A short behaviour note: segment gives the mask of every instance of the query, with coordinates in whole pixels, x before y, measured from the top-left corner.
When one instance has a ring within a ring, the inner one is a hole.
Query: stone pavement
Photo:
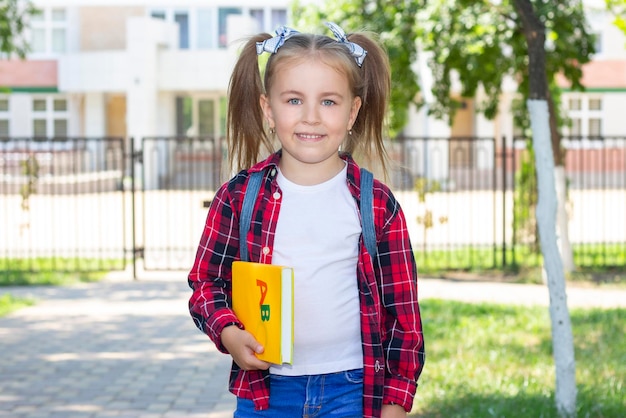
[[[16,296],[33,296],[40,300],[37,304],[0,319],[0,417],[23,418],[47,417],[78,418],[125,417],[132,418],[189,417],[218,418],[232,416],[235,398],[226,390],[230,358],[216,351],[211,341],[195,327],[187,309],[187,301],[190,294],[184,275],[174,280],[157,280],[145,281],[119,280],[62,288],[0,288],[0,293],[9,292]]]
[[[182,272],[164,277],[134,281],[128,278],[110,278],[98,283],[64,287],[0,288],[0,295],[7,292],[17,296],[29,296],[38,299],[37,304],[0,319],[0,417],[23,418],[93,418],[116,417],[141,418],[193,417],[219,418],[232,416],[236,398],[226,391],[230,358],[216,351],[210,340],[196,329],[187,311],[187,302],[190,292],[186,283],[186,274]],[[445,298],[466,301],[485,301],[522,304],[548,304],[547,289],[543,286],[502,284],[479,282],[421,279],[420,284],[420,298]],[[626,306],[626,290],[568,289],[569,306]]]

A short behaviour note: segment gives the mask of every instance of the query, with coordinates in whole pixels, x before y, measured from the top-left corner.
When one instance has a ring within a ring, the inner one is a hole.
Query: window
[[[62,53],[66,51],[66,14],[65,9],[52,9],[51,13],[52,21],[52,53]]]
[[[176,98],[176,129],[177,135],[186,136],[190,136],[217,137],[224,134],[225,127],[226,99],[222,97],[200,97],[182,96]]]
[[[189,49],[189,18],[188,13],[184,12],[176,12],[174,16],[174,21],[178,24],[179,30],[179,49]]]
[[[574,98],[569,100],[569,110],[581,110],[581,100],[576,98]]]
[[[66,98],[57,96],[48,96],[46,97],[35,97],[32,101],[32,135],[35,137],[47,137],[51,136],[58,137],[67,137],[69,132],[68,100]]]
[[[600,118],[590,118],[589,121],[589,136],[595,136],[597,137],[602,135],[602,130],[601,128],[602,122]]]
[[[33,111],[37,112],[46,110],[46,100],[44,99],[34,99],[33,102]]]
[[[579,118],[572,118],[571,120],[570,135],[575,136],[581,136],[582,134],[582,126],[581,119]]]
[[[150,16],[153,18],[176,23],[179,31],[179,43],[178,47],[181,49],[189,49],[190,45],[190,36],[189,13],[185,10],[159,9],[154,9],[150,11]]]
[[[271,19],[272,31],[282,25],[285,25],[287,22],[287,13],[286,9],[273,9],[271,13]]]
[[[7,119],[2,118],[1,120],[0,118],[0,137],[6,137],[10,136],[9,124],[9,120]]]
[[[0,98],[0,137],[8,137],[10,134],[10,129],[9,116],[8,112],[9,110],[9,100],[6,98]]]
[[[193,102],[191,97],[176,97],[176,131],[177,135],[185,136],[190,135],[190,130],[193,124]]]
[[[215,115],[214,100],[207,100],[203,99],[198,101],[198,117],[199,127],[198,134],[204,136],[211,136],[215,134]]]
[[[161,10],[151,11],[151,17],[158,19],[165,20],[166,16],[166,12]]]
[[[45,119],[34,119],[33,122],[33,136],[36,137],[47,137],[47,124]]]
[[[54,111],[67,111],[67,100],[65,99],[54,99],[53,103],[53,107]]]
[[[227,34],[228,30],[227,25],[227,19],[229,15],[234,14],[241,14],[241,8],[220,8],[218,12],[218,30],[219,48],[225,48],[228,44]]]
[[[594,98],[596,99],[589,99],[589,110],[602,110],[602,103],[601,99]]]
[[[54,122],[54,136],[57,137],[63,137],[67,136],[68,129],[67,128],[67,120],[65,119],[55,119]]]
[[[42,13],[31,16],[31,23],[30,46],[33,53],[46,53],[46,39],[45,20],[44,15],[45,14]]]
[[[264,10],[262,9],[251,9],[250,12],[250,16],[256,23],[256,32],[260,32],[264,30]]]
[[[594,34],[595,40],[595,45],[594,43],[595,49],[595,53],[598,54],[602,53],[603,44],[602,40],[602,33],[600,32]]]
[[[214,28],[212,22],[212,11],[208,9],[201,9],[197,11],[197,48],[204,49],[213,48],[216,46],[213,41],[215,37],[214,34]]]
[[[30,43],[31,49],[31,53],[44,55],[51,54],[60,54],[67,51],[67,16],[65,8],[44,8],[41,13],[31,17]]]
[[[602,109],[603,105],[602,101],[602,97],[585,95],[573,95],[564,101],[568,104],[568,117],[571,123],[566,134],[573,136],[586,137],[597,137],[602,135],[602,120],[603,116]]]

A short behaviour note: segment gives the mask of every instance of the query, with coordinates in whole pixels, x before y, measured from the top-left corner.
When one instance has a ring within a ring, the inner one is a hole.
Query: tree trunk
[[[566,177],[564,166],[556,166],[555,171],[555,181],[557,201],[558,206],[557,213],[558,239],[558,243],[561,259],[563,264],[564,272],[568,273],[572,272],[575,268],[573,257],[573,252],[569,238],[568,228],[569,224],[569,215],[567,209]]]
[[[563,417],[574,417],[576,412],[576,395],[575,362],[573,339],[571,324],[567,302],[564,272],[557,244],[556,225],[556,216],[557,204],[555,182],[555,168],[551,137],[549,99],[545,65],[545,28],[536,15],[530,0],[514,0],[513,4],[521,20],[525,37],[528,45],[529,63],[529,78],[530,92],[527,104],[530,116],[538,186],[538,200],[536,216],[550,297],[550,312],[552,327],[553,354],[556,368],[556,380],[555,401],[559,414]]]
[[[558,411],[562,417],[574,417],[576,409],[575,359],[572,330],[568,308],[564,273],[557,243],[556,228],[556,213],[557,203],[555,187],[554,165],[549,138],[548,114],[546,101],[530,99],[527,104],[530,114],[538,182],[538,201],[536,215],[550,298],[550,312],[552,327],[553,354],[556,368],[556,389],[555,398]]]
[[[569,273],[573,271],[575,267],[573,259],[573,252],[570,242],[569,237],[567,209],[565,167],[565,151],[561,144],[561,136],[558,128],[556,107],[550,90],[546,88],[546,95],[550,118],[550,135],[554,160],[556,179],[557,201],[558,207],[557,212],[558,238],[560,254],[565,272]]]

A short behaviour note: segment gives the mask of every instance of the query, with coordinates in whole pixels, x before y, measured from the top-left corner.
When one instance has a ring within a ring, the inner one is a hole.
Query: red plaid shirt
[[[421,371],[425,360],[421,320],[417,296],[417,272],[406,223],[402,210],[387,186],[376,180],[374,184],[374,215],[379,255],[372,261],[361,238],[357,270],[360,304],[364,370],[364,393],[363,404],[365,417],[378,417],[381,413],[382,404],[397,404],[410,411]],[[227,352],[220,339],[223,328],[233,324],[243,327],[231,309],[231,263],[239,258],[239,219],[247,180],[250,172],[263,170],[266,175],[253,211],[250,231],[247,237],[250,260],[271,264],[273,241],[282,199],[274,199],[273,194],[280,191],[276,181],[277,167],[280,157],[279,151],[246,171],[242,171],[218,190],[209,210],[193,267],[188,276],[189,284],[193,291],[189,304],[190,313],[197,327],[210,337],[220,351]],[[268,371],[243,371],[233,362],[230,378],[229,390],[237,396],[253,400],[257,410],[268,409],[270,401]],[[342,156],[348,162],[347,183],[356,203],[360,202],[360,175],[358,166],[350,156]]]

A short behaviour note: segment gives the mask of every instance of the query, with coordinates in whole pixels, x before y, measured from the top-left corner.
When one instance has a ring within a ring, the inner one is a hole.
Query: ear
[[[270,104],[270,100],[266,94],[261,94],[260,99],[260,105],[262,109],[264,116],[267,120],[270,127],[273,128],[275,127],[275,122],[273,117],[273,113]]]
[[[361,97],[357,96],[353,99],[350,112],[349,123],[348,128],[346,129],[350,130],[354,124],[358,115],[358,113],[361,107],[362,103]]]

